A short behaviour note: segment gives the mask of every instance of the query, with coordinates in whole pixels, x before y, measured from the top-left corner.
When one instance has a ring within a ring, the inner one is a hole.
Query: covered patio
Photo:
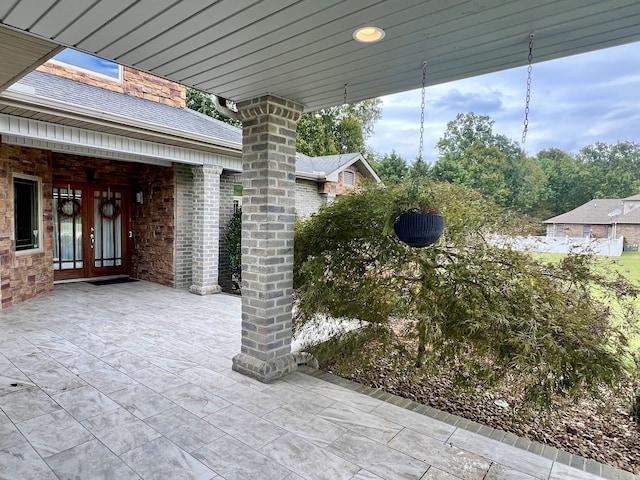
[[[143,281],[99,286],[88,283],[60,284],[51,293],[0,312],[0,479],[192,479],[259,480],[494,479],[635,479],[633,475],[378,391],[304,368],[268,385],[231,370],[232,359],[241,346],[241,298],[229,295],[201,296]]]

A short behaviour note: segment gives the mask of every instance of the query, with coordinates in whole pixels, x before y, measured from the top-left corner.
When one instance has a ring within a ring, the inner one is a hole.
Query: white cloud
[[[640,63],[629,59],[640,59],[640,42],[618,47],[533,65],[529,125],[526,144],[522,145],[530,156],[553,146],[572,153],[597,142],[640,141],[640,113],[637,101],[640,84]],[[436,143],[445,131],[447,122],[454,120],[458,113],[474,112],[479,115],[489,115],[495,122],[494,131],[520,142],[523,127],[526,86],[526,67],[519,68],[426,88],[424,159],[433,162],[437,157]],[[369,140],[370,147],[382,154],[393,150],[410,162],[418,155],[421,91],[415,90],[383,98],[382,118],[376,125],[374,134]]]

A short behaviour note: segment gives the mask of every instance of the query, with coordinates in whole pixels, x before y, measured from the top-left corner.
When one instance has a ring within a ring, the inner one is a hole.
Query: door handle
[[[92,232],[90,235],[91,249],[95,248],[94,247],[95,241],[95,236]]]

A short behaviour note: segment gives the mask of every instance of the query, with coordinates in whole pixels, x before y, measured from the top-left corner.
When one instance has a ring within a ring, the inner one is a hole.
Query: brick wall
[[[616,227],[616,233],[617,237],[623,236],[627,244],[640,244],[640,225],[622,224],[618,224]]]
[[[49,152],[43,150],[7,145],[0,142],[0,274],[1,308],[5,308],[52,290],[53,286],[52,187],[52,164]],[[42,246],[38,251],[16,254],[14,232],[13,179],[15,172],[41,178],[43,223]]]
[[[312,214],[318,211],[321,206],[325,204],[327,195],[319,192],[318,182],[311,180],[305,180],[297,179],[295,187],[296,191],[296,213],[299,218],[307,218]]]
[[[176,191],[176,228],[175,263],[176,267],[175,284],[175,288],[189,288],[192,283],[192,263],[193,257],[192,253],[193,243],[193,194],[192,185],[193,179],[191,167],[187,165],[176,164],[175,169]]]
[[[341,195],[348,193],[352,191],[364,180],[364,176],[362,174],[358,169],[354,168],[348,168],[347,170],[354,172],[355,176],[355,186],[347,186],[343,185],[343,172],[339,173],[339,177],[338,182],[326,182],[322,184],[319,189],[320,193]]]
[[[49,61],[37,68],[38,70],[84,83],[106,89],[135,96],[175,107],[186,108],[186,87],[176,83],[127,67],[122,67],[122,79],[114,79],[100,75],[65,64]]]
[[[174,167],[163,167],[148,165],[138,165],[136,174],[137,186],[142,189],[145,202],[141,205],[133,205],[131,218],[134,242],[132,252],[132,272],[138,278],[169,286],[175,287],[175,210],[176,198],[174,174]]]

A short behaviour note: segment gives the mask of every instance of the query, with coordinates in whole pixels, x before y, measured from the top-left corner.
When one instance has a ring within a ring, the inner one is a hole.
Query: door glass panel
[[[108,267],[121,266],[123,261],[122,256],[122,218],[121,214],[122,204],[122,192],[114,192],[109,189],[105,191],[95,191],[93,201],[95,238],[94,249],[94,267]]]
[[[54,261],[54,270],[63,270],[83,268],[82,227],[82,190],[69,187],[63,188],[53,188],[53,195]]]

